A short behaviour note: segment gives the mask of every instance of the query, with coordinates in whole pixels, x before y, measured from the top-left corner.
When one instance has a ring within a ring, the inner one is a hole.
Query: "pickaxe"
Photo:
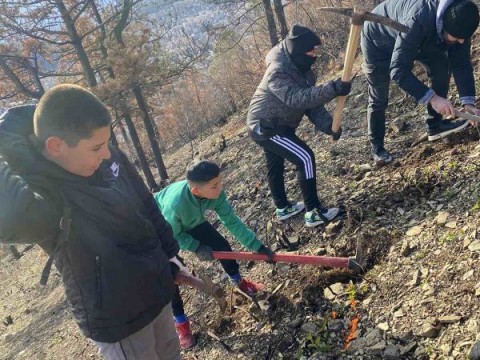
[[[193,275],[184,267],[180,267],[179,271],[175,274],[174,282],[178,285],[187,285],[197,289],[206,294],[212,296],[219,306],[221,313],[224,313],[227,306],[227,303],[225,298],[225,294],[223,290],[219,285],[214,283],[207,277],[197,277]]]
[[[287,253],[276,253],[273,257],[273,262],[278,262],[302,264],[306,264],[331,268],[347,268],[351,270],[355,273],[360,273],[364,271],[365,264],[362,245],[360,241],[357,241],[356,257],[329,257],[323,256],[303,255]],[[213,257],[220,260],[226,259],[237,260],[254,260],[269,261],[268,256],[263,254],[251,252],[233,252],[213,251]]]
[[[379,23],[383,25],[388,26],[400,32],[406,32],[410,29],[406,26],[386,17],[355,8],[320,7],[319,10],[337,13],[351,18],[351,23],[349,36],[341,80],[347,82],[351,81],[352,77],[352,69],[359,43],[361,30],[364,22],[369,21]],[[346,96],[338,96],[336,106],[333,116],[332,131],[336,133],[339,131],[342,114],[346,100]]]

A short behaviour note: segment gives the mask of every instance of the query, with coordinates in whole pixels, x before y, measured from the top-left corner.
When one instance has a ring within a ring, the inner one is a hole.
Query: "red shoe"
[[[189,349],[193,347],[196,343],[195,339],[191,331],[190,324],[190,323],[187,319],[185,322],[179,323],[175,323],[176,331],[178,335],[180,343],[181,348],[184,349]]]
[[[264,285],[260,283],[256,283],[244,278],[243,277],[238,286],[239,286],[240,290],[241,290],[250,296],[253,296],[257,294],[257,293],[265,288],[265,285]]]

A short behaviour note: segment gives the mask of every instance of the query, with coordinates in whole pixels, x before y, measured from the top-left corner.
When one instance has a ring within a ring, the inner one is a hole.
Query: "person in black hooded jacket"
[[[173,260],[180,250],[171,230],[139,175],[123,153],[109,144],[111,118],[106,108],[95,95],[79,86],[66,84],[56,86],[45,93],[37,106],[22,106],[8,110],[0,119],[0,242],[38,243],[52,258],[62,277],[67,298],[71,305],[74,317],[84,335],[93,340],[107,359],[180,359],[179,344],[172,316],[171,303],[175,289],[169,260]]]
[[[298,25],[294,25],[285,39],[269,51],[266,58],[267,69],[250,102],[247,118],[247,129],[250,136],[263,149],[267,165],[269,187],[276,207],[276,217],[282,221],[306,209],[305,222],[308,227],[322,225],[325,220],[331,220],[339,214],[339,208],[323,208],[317,195],[315,157],[311,148],[294,133],[305,114],[317,129],[337,139],[341,136],[341,129],[336,133],[332,132],[332,118],[323,105],[336,97],[348,95],[351,89],[351,82],[343,82],[339,79],[316,86],[316,78],[311,68],[316,60],[316,49],[321,42],[318,36],[308,28]],[[304,201],[293,204],[287,200],[284,181],[284,163],[285,159],[297,167],[297,177]]]
[[[443,121],[442,116],[455,116],[454,106],[447,98],[451,75],[453,75],[459,94],[461,103],[469,113],[480,115],[480,111],[475,106],[475,83],[470,56],[471,37],[479,25],[479,12],[476,4],[468,0],[386,0],[375,8],[372,12],[392,19],[411,28],[408,32],[400,33],[383,24],[367,21],[364,25],[361,38],[361,46],[364,58],[364,70],[367,79],[369,96],[367,116],[369,140],[371,144],[374,161],[379,164],[391,163],[392,157],[384,147],[385,127],[385,114],[388,104],[390,79],[397,83],[399,87],[421,104],[426,105],[428,114],[425,118],[429,141],[436,140],[463,129],[469,124],[465,121]],[[426,85],[411,72],[415,61],[423,65],[431,82],[430,86]]]

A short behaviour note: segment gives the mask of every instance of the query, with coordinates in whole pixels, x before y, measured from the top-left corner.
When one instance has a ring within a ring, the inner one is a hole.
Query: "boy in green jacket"
[[[222,179],[219,166],[215,163],[203,160],[192,165],[187,170],[185,180],[174,183],[154,195],[156,201],[163,215],[172,228],[174,236],[182,249],[194,252],[201,261],[214,261],[212,251],[232,251],[228,242],[204,217],[206,210],[213,210],[230,233],[244,246],[250,250],[265,254],[272,260],[274,253],[260,242],[253,231],[248,228],[234,212],[227,200],[227,196],[222,188]],[[182,300],[177,286],[176,294],[172,303],[177,332],[179,336],[181,347],[185,349],[190,348],[195,345],[195,340],[191,332],[189,321],[184,312]],[[254,295],[263,288],[263,284],[258,284],[241,277],[238,263],[233,260],[220,260],[222,266],[233,282],[243,291],[250,295]]]

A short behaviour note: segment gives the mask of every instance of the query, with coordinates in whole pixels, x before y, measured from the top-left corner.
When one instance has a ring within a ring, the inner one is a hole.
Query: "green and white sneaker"
[[[311,211],[305,213],[305,222],[307,227],[314,227],[325,223],[322,218],[319,214],[319,209],[316,208]],[[329,209],[323,209],[321,210],[321,214],[325,219],[330,220],[334,219],[338,214],[339,214],[340,210],[339,208],[331,208]]]
[[[305,209],[304,203],[302,202],[296,202],[298,203],[288,205],[284,208],[283,209],[279,209],[277,208],[275,212],[278,220],[282,221],[287,219],[299,213]]]

